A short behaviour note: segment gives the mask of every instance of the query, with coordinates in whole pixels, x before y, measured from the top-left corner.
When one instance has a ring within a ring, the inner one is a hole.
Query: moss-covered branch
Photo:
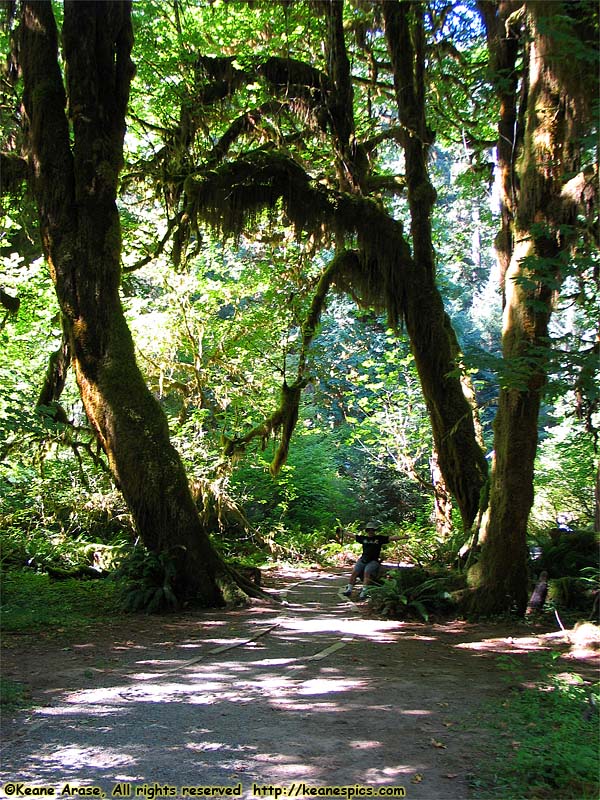
[[[298,418],[300,401],[302,389],[309,383],[309,378],[302,378],[289,385],[284,379],[281,389],[279,406],[268,418],[243,436],[234,438],[224,438],[224,454],[228,457],[244,450],[247,444],[256,439],[261,439],[263,450],[269,438],[281,432],[281,438],[279,446],[269,469],[273,475],[277,475],[286,460],[292,435]]]
[[[235,57],[212,57],[199,55],[195,65],[195,74],[197,87],[193,98],[196,105],[208,106],[221,101],[233,95],[240,87],[245,85],[250,77],[247,72],[234,66]]]
[[[284,380],[281,390],[279,407],[267,419],[243,436],[232,439],[225,439],[225,455],[231,456],[244,449],[247,444],[257,438],[261,439],[264,448],[269,437],[281,433],[280,443],[270,466],[271,475],[277,475],[286,461],[292,436],[298,419],[301,393],[311,380],[306,374],[309,348],[317,332],[320,320],[332,282],[343,283],[347,280],[343,275],[353,266],[357,258],[355,252],[343,251],[332,260],[319,279],[307,317],[302,327],[302,337],[296,379],[291,385]]]
[[[266,115],[272,114],[278,115],[288,106],[280,101],[270,101],[255,109],[247,111],[233,121],[211,151],[206,160],[207,165],[213,167],[217,165],[224,159],[233,143],[242,136],[256,131],[263,121]]]
[[[188,178],[185,191],[191,202],[190,216],[199,218],[227,236],[238,236],[267,210],[272,213],[283,212],[299,237],[303,233],[324,241],[339,237],[355,244],[355,249],[346,251],[335,275],[336,286],[349,294],[360,304],[388,314],[389,324],[394,328],[406,322],[426,399],[430,408],[433,430],[444,476],[456,497],[466,526],[470,526],[476,516],[481,486],[485,481],[487,465],[475,436],[471,410],[464,395],[458,374],[458,346],[434,280],[433,259],[423,256],[418,261],[412,256],[400,223],[392,218],[373,201],[357,195],[330,190],[317,183],[287,154],[263,148],[248,153],[216,169]],[[253,438],[284,428],[281,409],[253,433]]]
[[[327,98],[333,93],[333,87],[329,78],[325,73],[306,63],[289,58],[277,57],[271,57],[257,67],[257,72],[269,85],[271,89],[277,96],[285,98],[291,109],[306,123],[318,130],[325,132],[329,119],[327,108]]]
[[[299,363],[299,374],[304,370],[310,345],[316,334],[325,305],[327,296],[331,286],[349,268],[351,260],[355,258],[355,254],[349,251],[343,251],[334,257],[328,266],[319,278],[307,317],[302,327],[302,342]]]
[[[276,150],[260,148],[243,155],[234,162],[226,163],[216,169],[192,176],[186,180],[185,190],[190,202],[189,216],[199,218],[224,235],[237,237],[267,210],[273,212],[280,206],[298,235],[305,233],[322,240],[338,235],[354,237],[357,245],[356,257],[346,265],[349,270],[347,284],[353,286],[365,302],[386,313],[392,326],[398,326],[403,318],[406,305],[406,276],[411,268],[412,260],[401,223],[393,219],[374,202],[359,196],[329,190],[318,184],[290,157]]]

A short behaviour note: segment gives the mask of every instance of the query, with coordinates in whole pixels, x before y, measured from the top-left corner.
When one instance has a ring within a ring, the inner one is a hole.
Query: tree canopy
[[[38,461],[57,476],[79,470],[84,487],[120,490],[148,549],[173,558],[175,596],[210,603],[237,598],[252,588],[222,562],[219,550],[227,531],[322,527],[378,514],[390,523],[433,529],[455,550],[469,541],[475,555],[473,607],[481,613],[525,608],[528,535],[563,511],[579,526],[598,519],[597,474],[598,256],[597,49],[598,15],[595,3],[297,1],[293,2],[112,2],[56,5],[40,1],[12,3],[6,27],[2,104],[3,318],[2,480],[10,487],[26,486]],[[561,491],[556,478],[566,464],[573,479]],[[42,252],[59,302],[52,295]]]

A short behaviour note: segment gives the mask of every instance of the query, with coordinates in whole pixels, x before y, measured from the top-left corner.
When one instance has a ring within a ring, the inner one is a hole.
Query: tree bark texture
[[[448,541],[452,533],[453,526],[452,519],[452,498],[440,469],[437,453],[434,450],[430,459],[430,466],[431,482],[433,487],[434,499],[434,506],[433,513],[437,535],[440,541],[444,542]]]
[[[216,605],[237,597],[232,577],[220,560],[200,522],[180,458],[170,442],[166,417],[145,383],[136,362],[133,341],[124,316],[119,295],[121,235],[116,200],[118,174],[121,168],[126,109],[133,66],[130,57],[133,40],[130,3],[126,0],[106,2],[65,2],[63,36],[67,84],[66,93],[58,61],[58,35],[50,1],[23,2],[19,52],[24,82],[23,103],[29,132],[34,185],[44,250],[51,271],[69,339],[76,376],[86,412],[109,461],[112,473],[131,511],[144,544],[155,553],[170,553],[177,570],[175,590],[180,599]]]
[[[596,471],[595,479],[594,496],[594,531],[600,533],[600,465],[598,465]]]
[[[420,3],[388,0],[382,4],[386,37],[394,74],[394,83],[401,127],[401,140],[405,155],[406,181],[411,218],[413,258],[406,314],[406,326],[431,420],[434,439],[440,467],[449,488],[455,496],[466,529],[470,528],[477,516],[481,491],[487,479],[487,463],[482,449],[477,439],[472,407],[464,393],[460,376],[461,362],[459,345],[435,281],[435,255],[432,238],[431,218],[436,192],[429,179],[427,156],[434,137],[427,126],[425,111],[423,10]]]
[[[325,6],[326,12],[327,32],[325,42],[328,75],[331,82],[331,91],[325,93],[330,124],[337,156],[337,172],[340,190],[360,193],[361,173],[357,168],[353,105],[353,91],[350,66],[345,44],[343,21],[344,4],[338,0],[328,0]]]
[[[501,208],[501,227],[495,241],[495,248],[500,270],[500,287],[504,289],[505,276],[510,264],[513,246],[512,229],[518,185],[515,172],[515,157],[522,142],[523,122],[519,115],[519,81],[523,76],[523,92],[527,89],[526,78],[518,67],[517,62],[521,51],[518,32],[515,28],[517,20],[511,25],[509,21],[515,14],[519,15],[523,6],[521,0],[504,0],[498,3],[494,0],[481,0],[478,4],[486,28],[490,66],[495,81],[498,100],[498,124],[497,157],[499,181],[502,199]]]
[[[560,47],[565,45],[553,37],[552,15],[562,13],[563,23],[576,8],[567,9],[564,3],[527,2],[515,19],[512,3],[499,3],[495,19],[487,5],[488,40],[494,51],[494,63],[504,65],[497,75],[501,115],[499,138],[505,138],[508,125],[513,125],[512,148],[499,147],[503,210],[498,252],[504,275],[503,354],[506,366],[495,425],[495,453],[490,492],[490,506],[479,565],[475,565],[477,587],[473,609],[482,615],[513,610],[524,614],[527,602],[527,521],[534,497],[534,470],[540,402],[546,380],[548,332],[553,303],[561,282],[561,268],[568,260],[580,197],[564,191],[569,179],[580,170],[580,124],[586,111],[579,95],[583,90],[583,75],[576,75],[578,65]],[[515,64],[516,52],[506,41],[506,36],[521,36],[520,46],[526,69],[518,98],[516,84],[511,84],[515,99],[508,98],[505,68]],[[568,35],[575,37],[576,19],[572,17]],[[522,119],[522,132],[518,131],[518,119]]]

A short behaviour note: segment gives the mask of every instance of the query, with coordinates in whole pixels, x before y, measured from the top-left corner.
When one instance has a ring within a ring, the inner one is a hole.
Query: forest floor
[[[3,720],[0,779],[0,796],[10,796],[9,781],[22,781],[25,787],[53,786],[64,796],[75,787],[95,787],[107,797],[178,797],[198,795],[208,787],[229,787],[235,797],[315,796],[327,786],[372,787],[376,792],[402,786],[408,800],[461,800],[478,796],[475,788],[481,766],[489,763],[491,737],[508,736],[517,741],[519,732],[480,727],[486,705],[501,702],[510,690],[500,656],[509,656],[522,666],[521,680],[535,679],[535,655],[545,650],[564,650],[565,671],[597,675],[597,660],[590,650],[575,652],[541,627],[523,623],[471,624],[461,621],[428,624],[375,619],[366,604],[352,603],[341,596],[345,572],[290,569],[265,573],[265,586],[280,603],[257,601],[246,609],[165,616],[117,617],[76,636],[61,633],[4,635],[2,665],[4,677],[25,684],[34,705]]]

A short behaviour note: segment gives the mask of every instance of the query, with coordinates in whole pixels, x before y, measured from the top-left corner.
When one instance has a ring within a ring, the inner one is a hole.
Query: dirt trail
[[[471,779],[486,753],[474,715],[483,703],[506,692],[496,661],[501,651],[516,654],[541,643],[530,633],[519,641],[503,638],[503,631],[458,623],[434,626],[370,619],[365,608],[349,602],[338,593],[344,579],[338,574],[295,571],[274,592],[286,605],[260,604],[241,611],[151,619],[138,629],[117,622],[64,649],[29,637],[27,642],[5,643],[4,675],[28,684],[39,706],[4,726],[0,796],[8,796],[7,781],[21,781],[30,786],[54,786],[60,794],[65,784],[99,787],[107,797],[182,796],[181,787],[229,787],[246,798],[275,795],[280,788],[297,797],[311,796],[311,790],[326,786],[403,787],[409,800],[466,800]]]

